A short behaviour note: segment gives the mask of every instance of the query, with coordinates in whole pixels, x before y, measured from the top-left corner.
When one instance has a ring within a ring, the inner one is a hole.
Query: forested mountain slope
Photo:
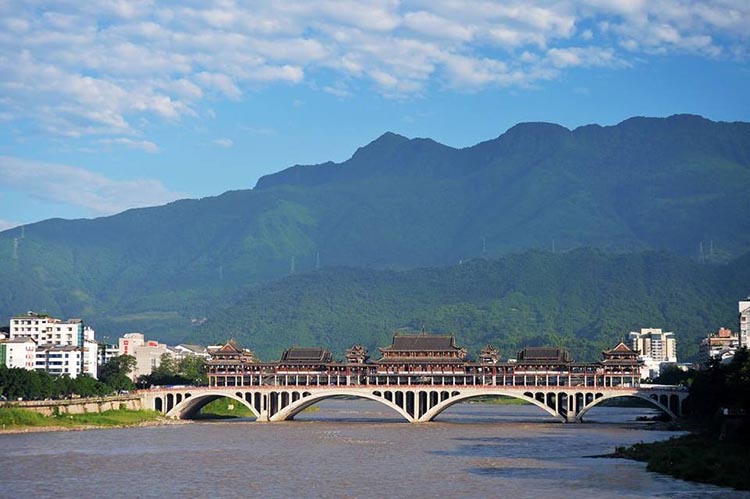
[[[118,215],[91,220],[49,220],[29,225],[0,234],[0,320],[32,308],[63,316],[82,316],[106,331],[139,329],[160,334],[182,335],[192,319],[201,319],[217,307],[231,305],[243,289],[289,274],[313,269],[316,265],[395,269],[445,265],[482,256],[492,258],[531,248],[566,250],[578,247],[595,247],[617,253],[658,249],[698,258],[702,242],[704,257],[717,262],[728,261],[750,248],[748,216],[750,212],[750,124],[713,122],[697,116],[680,115],[664,119],[633,118],[611,127],[593,125],[571,130],[552,124],[528,123],[515,126],[498,138],[459,150],[425,139],[407,139],[389,132],[358,151],[344,163],[294,167],[260,179],[255,189],[234,191],[210,198],[178,201],[161,207],[129,210]]]
[[[458,342],[475,355],[489,342],[501,347],[504,356],[512,357],[524,346],[554,345],[567,347],[577,359],[596,360],[604,350],[627,338],[628,332],[645,327],[659,327],[676,333],[679,356],[684,361],[695,357],[700,339],[722,326],[737,330],[737,301],[750,291],[750,254],[726,265],[706,265],[664,252],[614,255],[597,250],[581,249],[561,254],[531,251],[494,260],[475,260],[454,266],[397,271],[333,268],[291,277],[253,289],[233,307],[214,313],[195,334],[202,339],[220,343],[232,337],[265,359],[275,359],[287,346],[328,346],[342,358],[345,349],[356,343],[365,344],[376,358],[378,346],[388,346],[392,333],[399,328],[456,333]]]

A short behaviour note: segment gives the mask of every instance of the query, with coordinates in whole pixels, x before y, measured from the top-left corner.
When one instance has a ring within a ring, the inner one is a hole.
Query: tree
[[[136,363],[135,357],[128,355],[120,355],[112,358],[99,369],[99,380],[110,387],[114,391],[127,390],[134,389],[134,385],[129,375],[135,369]]]
[[[189,384],[196,385],[207,385],[208,383],[205,359],[193,354],[188,354],[179,361],[179,371],[182,377],[189,380]]]

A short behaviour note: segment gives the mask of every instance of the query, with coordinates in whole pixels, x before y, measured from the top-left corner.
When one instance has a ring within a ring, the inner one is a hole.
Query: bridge
[[[293,386],[277,385],[221,387],[166,387],[136,391],[144,408],[155,410],[171,418],[188,419],[197,415],[204,406],[216,399],[227,398],[245,406],[252,412],[258,422],[290,421],[303,410],[325,399],[344,396],[372,400],[382,404],[412,423],[423,423],[431,421],[454,404],[480,397],[497,396],[513,397],[534,405],[561,422],[582,422],[586,413],[601,403],[615,398],[630,397],[645,400],[674,419],[685,413],[688,391],[679,387],[658,385],[622,386],[613,387],[603,386],[522,386],[431,384],[422,386],[414,385],[393,385]]]

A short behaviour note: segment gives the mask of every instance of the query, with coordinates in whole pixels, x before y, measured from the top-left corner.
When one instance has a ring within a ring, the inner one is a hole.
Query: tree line
[[[67,375],[54,376],[44,371],[29,370],[21,368],[10,368],[0,365],[0,398],[7,400],[29,400],[62,399],[76,397],[95,397],[115,394],[141,387],[148,387],[154,385],[198,385],[207,384],[205,364],[203,359],[194,355],[188,355],[178,361],[168,354],[161,356],[161,363],[149,375],[141,376],[134,383],[130,377],[136,365],[136,359],[128,355],[116,356],[100,367],[97,380],[86,373],[73,379]]]

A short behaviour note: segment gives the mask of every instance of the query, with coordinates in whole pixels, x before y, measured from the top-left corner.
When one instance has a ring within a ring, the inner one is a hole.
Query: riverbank
[[[629,447],[617,447],[614,453],[605,457],[622,458],[646,462],[647,470],[672,476],[684,480],[735,488],[739,490],[750,490],[750,473],[748,473],[748,464],[750,460],[750,448],[734,441],[721,441],[715,438],[700,434],[690,434],[652,443],[639,443]]]
[[[99,413],[73,414],[74,415],[65,414],[54,416],[46,416],[26,409],[10,408],[0,408],[0,433],[17,433],[82,430],[90,429],[136,427],[185,423],[166,418],[156,411],[140,410],[112,410]]]

